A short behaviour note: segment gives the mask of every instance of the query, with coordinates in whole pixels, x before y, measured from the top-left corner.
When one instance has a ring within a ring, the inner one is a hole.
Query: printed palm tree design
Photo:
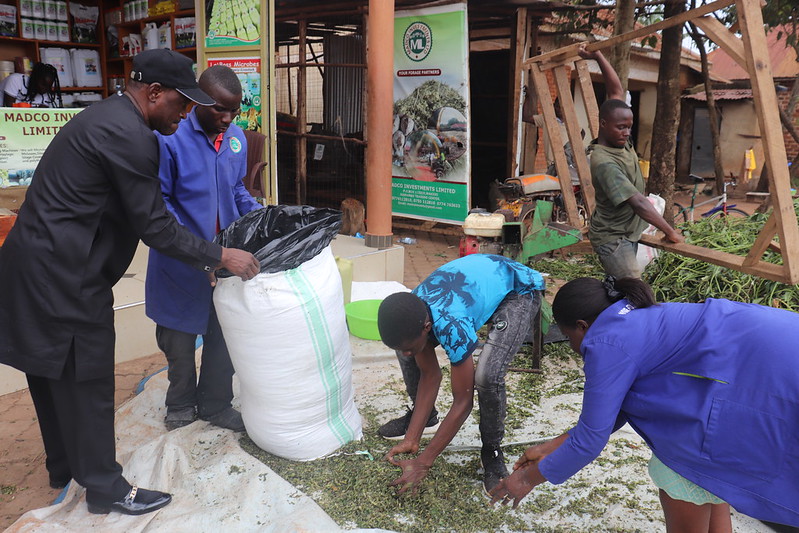
[[[472,321],[464,318],[457,318],[447,313],[443,313],[440,318],[448,324],[440,333],[442,338],[438,339],[441,344],[446,347],[455,354],[464,354],[476,340],[475,326]]]
[[[440,302],[441,307],[448,307],[454,303],[457,298],[461,301],[463,307],[468,308],[474,305],[474,299],[468,291],[467,287],[468,283],[465,275],[461,272],[452,272],[439,270],[433,273],[428,279],[424,285],[424,294],[423,299],[428,301],[435,300]]]

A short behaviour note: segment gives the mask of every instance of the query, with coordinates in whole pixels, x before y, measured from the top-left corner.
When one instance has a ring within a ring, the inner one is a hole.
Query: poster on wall
[[[466,2],[458,4],[397,12],[395,16],[394,91],[392,147],[392,209],[394,214],[461,224],[465,218],[469,208],[470,148],[468,66],[468,35]]]
[[[206,0],[206,13],[207,27],[205,33],[205,48],[247,45],[260,45],[260,0]]]
[[[230,67],[237,75],[242,85],[242,99],[240,113],[233,122],[244,130],[261,131],[261,63],[259,57],[241,57],[239,58],[209,58],[207,62],[209,67],[215,65],[224,65]]]
[[[54,136],[80,109],[45,109],[23,108],[0,108],[0,157],[0,188],[30,185],[38,162]]]

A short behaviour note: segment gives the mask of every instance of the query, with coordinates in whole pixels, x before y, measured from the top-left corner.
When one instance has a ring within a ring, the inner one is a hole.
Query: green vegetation
[[[348,444],[332,457],[309,462],[296,462],[282,459],[261,450],[245,436],[239,441],[245,450],[266,464],[282,477],[310,496],[338,523],[345,527],[379,528],[410,532],[451,531],[468,532],[527,529],[527,524],[507,508],[490,508],[488,500],[483,492],[479,467],[479,454],[475,453],[464,462],[453,462],[440,457],[416,494],[398,496],[395,489],[387,484],[400,475],[400,469],[381,459],[394,443],[377,436],[375,429],[377,425],[375,410],[361,407],[361,413],[368,422],[362,441]],[[357,453],[367,449],[375,460],[369,460],[366,455]]]
[[[658,301],[687,302],[701,302],[708,298],[722,298],[799,311],[799,285],[789,285],[740,272],[698,260],[671,253],[662,253],[658,259],[647,267],[643,277],[652,286]],[[744,256],[749,252],[766,219],[766,215],[760,214],[745,218],[734,218],[704,219],[681,226],[688,243],[737,255]],[[767,251],[763,257],[764,261],[779,264],[783,261],[781,256],[772,251]]]
[[[406,97],[395,102],[393,111],[395,115],[407,115],[413,119],[416,129],[425,129],[431,116],[435,110],[444,107],[451,107],[461,112],[465,111],[465,100],[456,90],[435,80],[431,80],[424,83],[415,89]]]

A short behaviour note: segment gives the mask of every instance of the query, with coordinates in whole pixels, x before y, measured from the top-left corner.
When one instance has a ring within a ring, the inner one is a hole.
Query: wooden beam
[[[783,262],[788,273],[787,278],[791,284],[799,283],[799,229],[790,192],[791,187],[781,123],[778,112],[779,106],[770,65],[761,9],[759,0],[737,0],[736,5],[741,24],[744,50],[754,98],[755,110],[759,123],[765,156],[765,161],[769,168],[771,198],[781,247],[783,251]]]
[[[760,261],[756,264],[751,266],[743,266],[744,257],[685,243],[668,243],[663,241],[660,236],[642,235],[640,243],[684,256],[754,275],[782,283],[796,283],[791,281],[787,271],[784,266]]]
[[[704,16],[691,21],[704,32],[714,43],[718,45],[733,59],[741,66],[745,69],[747,68],[743,44],[741,40],[716,19],[711,16]]]
[[[511,98],[508,104],[508,135],[507,157],[508,163],[507,176],[513,177],[518,175],[519,148],[520,144],[519,127],[519,111],[521,104],[521,90],[523,82],[524,72],[521,66],[527,52],[528,22],[527,8],[518,8],[515,15],[515,30],[511,40],[511,56],[515,62],[510,74]]]
[[[736,0],[716,0],[718,1],[685,12],[673,17],[668,18],[654,24],[633,30],[605,40],[592,42],[586,45],[587,51],[599,50],[611,47],[622,42],[639,38],[673,26],[679,25],[685,22],[724,8],[736,2]],[[533,57],[525,61],[525,65],[529,64],[538,63],[542,69],[548,69],[558,64],[571,63],[579,58],[577,51],[582,43],[575,43],[544,54]]]
[[[583,142],[568,77],[565,66],[553,70],[562,114],[571,146],[579,178],[584,200],[584,205],[589,218],[594,208],[594,191],[591,179],[589,162],[583,149]],[[568,179],[568,184],[564,184],[564,180],[560,179],[564,195],[573,195],[570,172],[568,166],[565,169],[565,175]],[[564,174],[558,167],[558,177]]]
[[[766,250],[770,248],[774,236],[777,232],[777,217],[772,213],[761,230],[755,242],[743,262],[743,266],[748,267],[755,265],[762,257]]]
[[[306,134],[307,128],[307,115],[306,110],[307,90],[306,86],[307,74],[305,66],[307,25],[307,20],[299,20],[299,34],[298,57],[301,65],[298,69],[297,78],[297,132]],[[296,141],[296,205],[302,205],[306,203],[307,181],[307,143],[305,138],[299,136]]]
[[[563,148],[564,141],[549,91],[546,75],[534,67],[531,71],[538,99],[542,109],[545,127],[551,145],[563,197],[565,209],[567,213],[569,224],[577,228],[583,226],[578,217],[576,201],[572,189],[570,175],[568,171],[568,164]]]
[[[599,117],[598,105],[587,61],[580,59],[575,62],[575,66],[577,71],[579,84],[580,84],[583,103],[587,114],[591,139],[598,138]]]

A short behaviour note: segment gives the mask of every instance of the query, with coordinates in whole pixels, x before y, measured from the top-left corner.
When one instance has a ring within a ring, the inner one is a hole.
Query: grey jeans
[[[480,415],[479,429],[483,446],[499,446],[504,436],[504,422],[506,415],[506,393],[505,376],[512,359],[528,336],[532,327],[539,327],[534,321],[540,307],[540,296],[538,292],[523,294],[510,293],[499,305],[489,321],[490,327],[487,339],[478,360],[475,371],[475,388],[477,390]],[[414,358],[402,356],[398,351],[397,356],[409,397],[414,404],[421,374]]]
[[[594,247],[594,251],[596,252],[606,274],[612,276],[618,279],[629,277],[636,278],[640,278],[642,273],[636,257],[638,246],[638,242],[622,238],[596,247]]]

